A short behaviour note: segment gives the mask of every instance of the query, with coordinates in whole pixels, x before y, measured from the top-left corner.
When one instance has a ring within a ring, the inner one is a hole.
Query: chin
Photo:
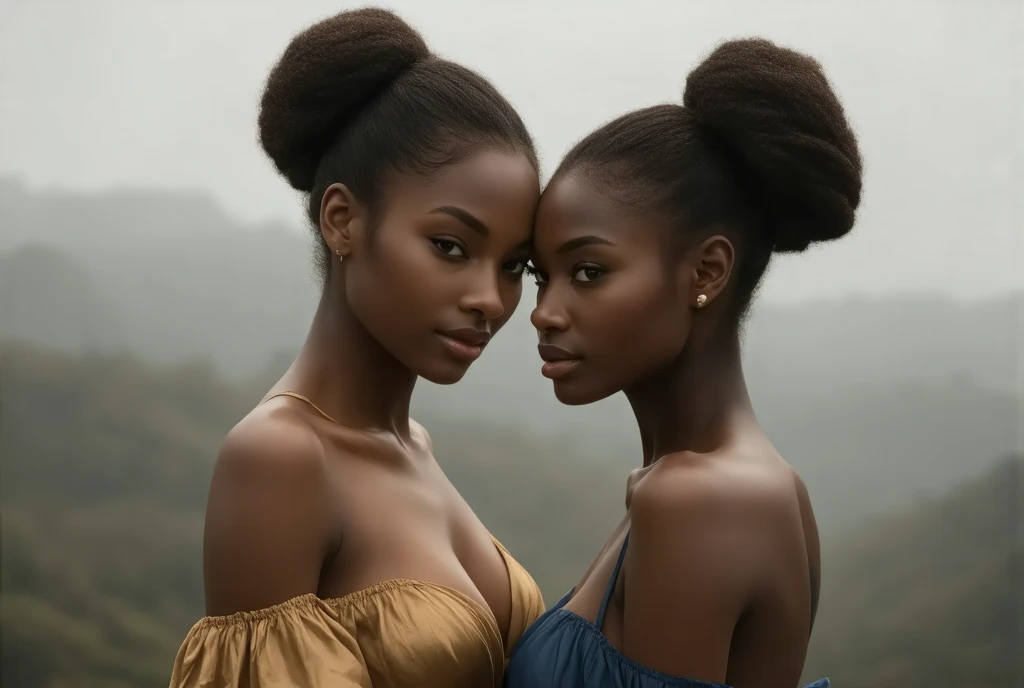
[[[432,383],[440,385],[451,385],[460,381],[468,372],[469,366],[438,365],[426,370],[416,371],[420,377]]]
[[[568,381],[556,381],[553,382],[555,396],[561,403],[571,406],[577,406],[586,405],[600,401],[614,394],[617,390],[612,390],[605,393],[600,393],[592,388],[588,389],[581,385]]]

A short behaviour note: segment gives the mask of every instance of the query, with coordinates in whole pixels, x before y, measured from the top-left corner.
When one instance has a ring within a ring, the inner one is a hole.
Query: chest
[[[384,581],[401,579],[431,583],[449,588],[477,605],[481,614],[491,616],[504,637],[511,618],[511,584],[505,560],[491,536],[430,456],[405,464],[360,462],[335,476],[332,488],[335,498],[339,545],[325,566],[320,585],[322,595],[329,597],[338,597],[370,587]]]

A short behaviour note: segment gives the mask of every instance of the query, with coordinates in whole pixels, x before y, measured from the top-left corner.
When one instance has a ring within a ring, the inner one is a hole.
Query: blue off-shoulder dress
[[[596,621],[592,622],[564,608],[572,595],[570,591],[533,623],[516,645],[506,671],[505,688],[730,688],[719,684],[670,675],[646,667],[626,657],[607,640],[601,631],[606,611],[625,555],[628,538],[628,533],[600,606]],[[823,678],[810,684],[804,688],[830,688],[829,679]]]

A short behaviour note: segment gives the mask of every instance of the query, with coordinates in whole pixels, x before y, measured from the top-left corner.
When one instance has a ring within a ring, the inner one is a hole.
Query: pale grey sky
[[[812,54],[825,65],[860,136],[866,164],[864,200],[857,229],[845,240],[778,263],[766,282],[764,297],[773,301],[928,290],[968,299],[1024,286],[1024,245],[1017,189],[1024,188],[1022,37],[1023,3],[1017,0],[735,2],[731,0],[588,2],[584,0],[489,2],[466,0],[408,0],[387,3],[421,31],[434,51],[473,67],[492,79],[519,109],[537,139],[547,172],[574,141],[605,120],[632,108],[679,99],[687,71],[722,38],[759,34]],[[223,0],[0,0],[0,174],[15,175],[36,185],[92,190],[126,185],[207,190],[232,214],[248,221],[276,219],[301,228],[298,200],[263,157],[255,141],[256,103],[267,71],[295,32],[319,18],[362,3],[295,0],[290,2]]]

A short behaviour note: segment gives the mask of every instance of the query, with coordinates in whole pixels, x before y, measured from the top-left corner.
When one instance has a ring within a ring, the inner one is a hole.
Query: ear
[[[320,213],[320,226],[322,237],[331,252],[342,259],[352,254],[354,249],[363,240],[368,222],[368,209],[356,199],[353,193],[344,183],[334,183],[326,189],[322,198]]]
[[[716,235],[707,239],[697,247],[694,254],[691,304],[696,308],[706,307],[723,291],[728,282],[735,259],[734,247],[725,236]]]

